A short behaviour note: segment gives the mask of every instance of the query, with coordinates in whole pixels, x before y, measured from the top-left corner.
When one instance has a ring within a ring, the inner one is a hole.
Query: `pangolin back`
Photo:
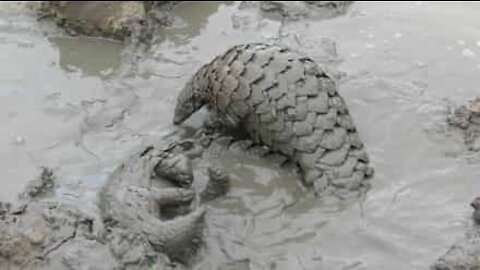
[[[313,184],[316,192],[343,190],[358,190],[369,185],[367,180],[372,173],[366,153],[344,100],[337,92],[335,82],[311,59],[280,45],[254,43],[234,46],[202,67],[193,77],[180,95],[184,97],[189,95],[193,100],[178,99],[175,115],[175,119],[185,119],[202,105],[206,104],[218,114],[235,123],[242,124],[254,142],[266,145],[273,151],[282,153],[298,164],[303,175],[304,182],[308,185]],[[188,110],[185,104],[190,103],[201,104],[196,108]]]

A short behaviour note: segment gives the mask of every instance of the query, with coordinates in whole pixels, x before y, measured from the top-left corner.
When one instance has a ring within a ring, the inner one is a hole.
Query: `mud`
[[[256,10],[266,17],[272,19],[286,22],[308,19],[329,19],[346,13],[348,8],[352,1],[294,1],[296,2],[288,1],[244,1],[241,5],[241,9],[252,9]]]
[[[123,41],[133,39],[149,40],[156,28],[172,25],[172,21],[169,17],[168,11],[175,5],[176,1],[164,1],[157,3],[150,1],[122,1],[118,2],[114,1],[42,1],[38,8],[38,15],[40,19],[49,19],[54,21],[58,26],[62,28],[70,35],[74,36],[81,35],[95,37],[101,37],[117,39]]]
[[[480,268],[480,218],[479,220],[480,212],[480,198],[477,198],[470,204],[474,210],[472,216],[472,224],[470,224],[468,229],[464,236],[448,249],[448,251],[437,260],[431,267],[432,270],[449,270],[464,269],[472,270]]]
[[[338,69],[338,90],[347,103],[376,171],[371,190],[365,197],[352,203],[322,202],[305,192],[294,169],[279,166],[282,161],[212,150],[209,158],[198,159],[194,188],[207,187],[207,166],[216,165],[233,173],[229,191],[222,199],[210,201],[205,223],[204,245],[195,259],[192,269],[427,269],[470,226],[468,200],[478,194],[478,156],[475,151],[468,152],[468,158],[455,152],[464,153],[464,136],[460,131],[451,136],[440,129],[431,129],[433,125],[445,124],[445,100],[450,100],[459,106],[478,96],[478,68],[479,6],[474,3],[393,2],[389,3],[355,2],[349,5],[345,14],[326,20],[305,19],[285,21],[270,17],[257,9],[240,9],[239,2],[180,4],[174,12],[178,21],[161,33],[152,48],[141,52],[117,42],[66,36],[46,20],[39,22],[18,4],[1,2],[0,7],[0,72],[3,76],[0,115],[3,124],[0,133],[3,181],[0,193],[2,201],[13,200],[42,165],[53,168],[56,176],[55,200],[77,208],[89,218],[97,216],[96,196],[110,174],[132,152],[140,150],[142,139],[178,131],[171,124],[176,96],[193,72],[228,48],[240,43],[278,41],[301,51],[320,64],[326,63]],[[194,129],[199,127],[204,115],[199,114],[186,124]],[[325,54],[321,44],[329,45],[332,53]],[[81,264],[71,255],[71,268]],[[108,250],[97,253],[108,258]],[[76,258],[88,258],[81,251]]]
[[[54,198],[55,182],[53,173],[50,169],[44,168],[40,176],[29,184],[17,204],[13,206],[9,203],[2,202],[0,207],[2,208],[0,219],[0,265],[5,269],[79,269],[83,267],[102,269],[112,269],[116,264],[108,248],[99,241],[97,228],[98,224],[92,217],[78,210],[75,206],[60,202]]]
[[[163,146],[148,146],[119,166],[112,174],[99,194],[100,215],[89,216],[74,206],[56,200],[54,195],[56,187],[54,173],[51,169],[43,168],[38,179],[32,180],[20,196],[19,205],[13,206],[9,203],[0,202],[0,267],[8,269],[85,269],[148,269],[180,269],[189,264],[202,244],[205,210],[201,207],[194,211],[189,206],[197,196],[200,206],[225,195],[229,189],[229,176],[218,169],[208,169],[209,179],[204,190],[196,196],[194,191],[188,189],[193,181],[193,173],[191,165],[185,165],[190,159],[182,159],[184,148],[163,142]],[[156,179],[154,175],[161,175],[165,177]],[[177,189],[171,184],[183,187]],[[153,167],[157,167],[155,174]]]
[[[475,152],[480,150],[480,99],[476,98],[478,99],[471,100],[468,105],[462,105],[456,108],[450,108],[449,107],[450,111],[447,117],[448,124],[453,127],[460,131],[464,138],[464,142],[467,149]]]

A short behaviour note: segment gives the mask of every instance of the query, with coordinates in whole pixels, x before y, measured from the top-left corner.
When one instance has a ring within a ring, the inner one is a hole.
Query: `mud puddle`
[[[4,172],[0,199],[11,200],[43,165],[56,168],[63,185],[58,192],[60,196],[84,202],[85,208],[95,209],[95,194],[107,174],[145,138],[176,131],[171,124],[175,97],[189,76],[202,64],[232,44],[281,38],[321,62],[328,62],[347,74],[340,84],[340,92],[346,100],[376,169],[373,187],[364,200],[346,205],[330,204],[299,194],[295,174],[264,164],[224,161],[223,166],[231,168],[235,175],[233,190],[226,199],[212,204],[208,220],[206,246],[200,255],[195,269],[426,269],[456,239],[462,235],[469,221],[468,204],[480,188],[477,179],[480,172],[475,160],[462,154],[461,141],[442,133],[446,100],[462,103],[478,94],[480,66],[480,32],[479,5],[474,3],[354,3],[346,15],[325,21],[303,20],[286,23],[265,18],[235,2],[220,3],[184,3],[179,6],[177,21],[147,53],[140,53],[114,42],[81,38],[67,38],[53,28],[39,24],[29,15],[18,11],[10,5],[0,4],[0,103],[0,141],[2,145],[0,169]],[[326,37],[337,42],[338,59],[325,59],[317,49]],[[202,118],[198,116],[189,124],[198,125]]]
[[[60,33],[46,25],[40,26],[30,14],[20,12],[22,4],[2,3],[0,7],[0,33],[1,67],[0,114],[2,125],[0,133],[0,140],[3,146],[1,154],[4,187],[0,193],[1,200],[13,199],[29,179],[33,179],[38,172],[38,167],[47,162],[41,155],[60,142],[70,141],[79,135],[79,127],[89,102],[107,98],[101,71],[111,72],[118,67],[121,49],[119,45],[111,42],[54,37]],[[10,13],[6,11],[16,7],[19,13]],[[60,163],[49,165],[60,166]]]

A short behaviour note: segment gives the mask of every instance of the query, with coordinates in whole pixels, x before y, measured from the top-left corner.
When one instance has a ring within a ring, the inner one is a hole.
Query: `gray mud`
[[[431,270],[436,270],[474,269],[480,269],[480,227],[479,229],[480,221],[480,197],[476,197],[471,204],[473,210],[471,226],[469,225],[463,237],[459,239],[432,265]]]
[[[65,30],[69,34],[74,36],[81,35],[95,37],[104,37],[125,40],[134,35],[135,30],[139,25],[147,23],[147,10],[141,1],[46,1],[41,1],[38,8],[39,18],[54,21],[57,25]]]
[[[230,170],[234,175],[230,193],[222,200],[212,201],[207,215],[206,244],[197,258],[196,269],[426,269],[458,239],[462,237],[470,225],[468,203],[480,189],[477,152],[465,152],[463,134],[446,131],[446,109],[450,103],[464,104],[478,95],[479,75],[480,5],[473,3],[429,3],[425,2],[381,3],[366,2],[350,4],[344,15],[325,20],[310,18],[288,21],[265,17],[261,12],[240,7],[240,3],[180,3],[174,12],[178,15],[172,26],[160,34],[158,42],[144,50],[101,39],[70,38],[47,22],[39,23],[21,4],[1,2],[0,7],[0,95],[0,135],[3,178],[0,201],[11,201],[22,191],[28,180],[37,176],[39,166],[55,168],[59,185],[55,190],[55,200],[75,205],[90,218],[97,212],[96,195],[109,173],[147,138],[177,132],[171,124],[176,96],[190,76],[202,65],[227,48],[238,43],[277,40],[302,51],[319,63],[327,63],[340,80],[339,92],[344,97],[368,151],[376,172],[371,189],[365,198],[356,202],[342,203],[316,200],[313,194],[303,194],[296,174],[287,168],[279,168],[274,161],[243,158],[206,161]],[[188,125],[198,128],[203,118],[199,113]],[[330,45],[330,54],[318,49],[321,44]],[[78,264],[79,256],[70,256],[69,263]],[[204,169],[197,172],[197,179],[205,179]]]
[[[85,266],[89,269],[111,269],[117,266],[116,262],[108,247],[102,243],[99,233],[98,220],[81,211],[75,205],[56,200],[54,195],[57,188],[56,183],[56,178],[53,171],[47,168],[42,168],[40,175],[29,183],[15,204],[0,202],[0,264],[3,269],[80,269]]]

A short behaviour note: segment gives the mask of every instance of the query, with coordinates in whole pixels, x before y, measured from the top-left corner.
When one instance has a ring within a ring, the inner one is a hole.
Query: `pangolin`
[[[359,190],[363,187],[368,187],[368,178],[372,175],[373,171],[369,164],[369,159],[344,100],[337,91],[335,81],[328,75],[312,59],[281,45],[258,43],[248,43],[234,46],[204,65],[192,76],[178,96],[173,122],[177,125],[185,121],[196,111],[205,105],[226,123],[242,127],[255,143],[266,145],[272,151],[285,155],[293,162],[298,164],[302,178],[307,186],[313,186],[316,194],[332,193],[336,190]]]

